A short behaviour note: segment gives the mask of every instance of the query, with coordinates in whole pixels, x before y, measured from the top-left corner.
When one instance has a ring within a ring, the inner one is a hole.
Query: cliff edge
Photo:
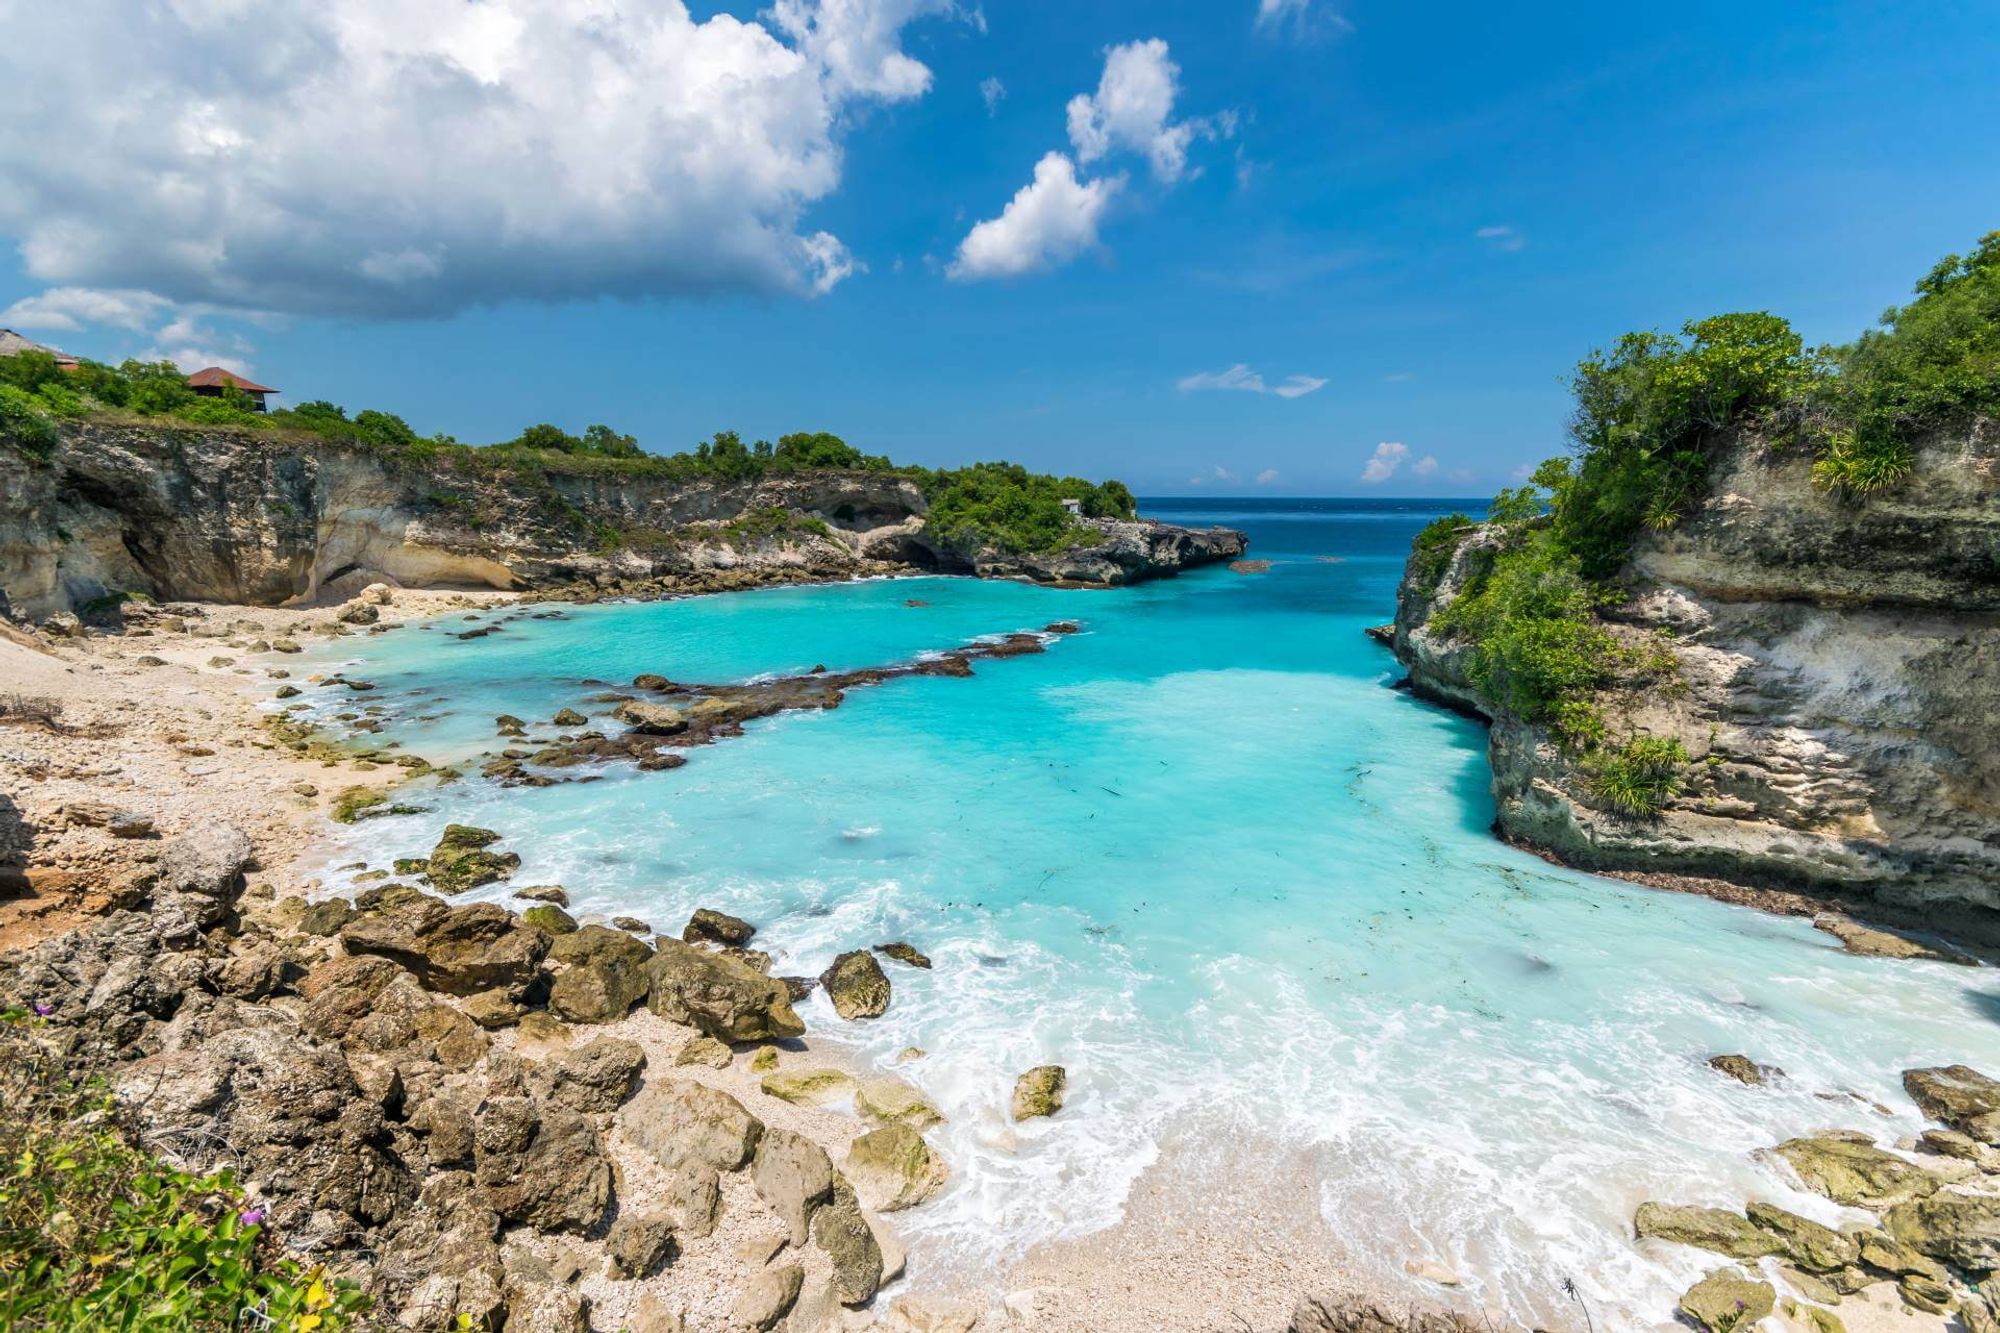
[[[1400,588],[1391,644],[1417,693],[1488,718],[1498,833],[1583,869],[1701,876],[1754,887],[1785,887],[1908,924],[1990,941],[2000,938],[2000,441],[1992,421],[1916,441],[1910,477],[1897,489],[1856,501],[1814,485],[1812,458],[1737,430],[1711,451],[1705,490],[1673,527],[1639,535],[1617,580],[1625,599],[1595,611],[1596,625],[1629,655],[1671,653],[1669,670],[1624,674],[1596,691],[1596,705],[1616,733],[1676,742],[1686,754],[1655,813],[1634,814],[1605,799],[1599,776],[1548,720],[1531,720],[1479,679],[1475,646],[1447,611],[1489,568],[1508,537],[1502,525],[1469,525],[1453,535],[1441,561],[1414,554]]]
[[[84,613],[134,592],[154,598],[275,606],[343,596],[375,580],[413,587],[646,590],[648,584],[694,590],[751,581],[833,578],[915,569],[1095,585],[1127,583],[1242,554],[1243,534],[1134,521],[1081,520],[1057,551],[1020,553],[946,542],[928,531],[925,493],[913,477],[898,471],[817,469],[733,481],[660,475],[590,465],[483,471],[446,457],[425,460],[316,436],[221,426],[77,421],[63,423],[47,458],[0,447],[0,610],[37,620],[59,612]]]

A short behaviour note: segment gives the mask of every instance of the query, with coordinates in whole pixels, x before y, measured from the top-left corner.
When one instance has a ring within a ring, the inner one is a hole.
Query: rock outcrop
[[[1471,645],[1437,628],[1437,616],[1491,557],[1495,539],[1484,527],[1467,531],[1435,585],[1414,560],[1401,585],[1391,643],[1417,694],[1488,719],[1499,833],[1583,869],[1690,877],[1794,891],[1899,924],[1988,942],[2000,940],[2000,727],[1991,701],[2000,695],[2000,434],[1988,424],[1922,442],[1907,483],[1859,501],[1816,489],[1806,453],[1733,437],[1712,457],[1706,494],[1673,529],[1640,535],[1621,576],[1629,599],[1602,614],[1605,627],[1624,640],[1669,643],[1679,668],[1676,688],[1612,692],[1599,702],[1620,728],[1680,741],[1690,756],[1682,789],[1654,819],[1627,818],[1593,803],[1585,775],[1542,728],[1483,695],[1471,672]]]
[[[914,480],[894,472],[822,470],[733,482],[548,467],[531,486],[457,470],[450,464],[307,435],[159,423],[69,422],[48,461],[0,446],[0,608],[36,620],[91,609],[132,591],[155,599],[271,605],[343,598],[373,585],[518,589],[659,585],[678,591],[844,577],[912,568],[1093,585],[1125,584],[1242,553],[1242,533],[1093,519],[1088,539],[1047,556],[958,550],[926,533],[927,502]],[[374,604],[363,602],[354,615],[373,620]]]

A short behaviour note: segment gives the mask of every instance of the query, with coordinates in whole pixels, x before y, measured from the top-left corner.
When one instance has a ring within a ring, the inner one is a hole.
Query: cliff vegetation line
[[[1606,716],[1601,697],[1607,688],[1671,693],[1681,685],[1670,634],[1614,634],[1601,614],[1629,600],[1632,589],[1619,581],[1638,536],[1672,530],[1708,492],[1713,462],[1724,443],[1753,438],[1766,451],[1809,455],[1814,486],[1848,503],[1862,504],[1909,481],[1921,437],[2000,416],[2000,231],[1965,256],[1948,256],[1917,284],[1912,302],[1885,312],[1879,325],[1850,344],[1809,349],[1785,318],[1764,312],[1726,314],[1688,323],[1679,334],[1634,331],[1581,360],[1574,373],[1570,455],[1542,463],[1526,486],[1499,494],[1482,526],[1462,513],[1436,520],[1415,538],[1409,573],[1419,599],[1433,598],[1469,534],[1479,533],[1459,590],[1430,623],[1436,633],[1469,645],[1466,670],[1483,697],[1525,721],[1546,727],[1582,770],[1589,793],[1603,807],[1632,817],[1652,815],[1682,790],[1689,751],[1677,739],[1640,734]]]
[[[129,360],[116,367],[87,360],[66,369],[47,353],[29,352],[0,359],[0,439],[35,459],[54,453],[62,421],[151,422],[250,429],[293,441],[315,437],[369,450],[398,466],[443,471],[537,493],[549,492],[551,476],[686,482],[746,482],[821,470],[865,471],[910,478],[924,493],[934,531],[947,543],[1012,553],[1054,553],[1088,538],[1077,518],[1133,519],[1137,502],[1124,483],[1040,474],[1010,463],[984,463],[941,470],[900,464],[864,452],[829,432],[800,432],[748,443],[735,431],[721,431],[691,449],[667,454],[646,452],[633,436],[596,423],[577,436],[549,423],[535,424],[509,440],[483,446],[467,445],[446,434],[420,436],[401,416],[373,408],[353,412],[321,399],[266,413],[254,411],[241,393],[197,397],[172,363]],[[593,533],[599,546],[644,545],[651,534],[607,527]],[[436,498],[446,506],[466,500],[445,491]],[[1063,502],[1076,501],[1081,515],[1072,514]]]

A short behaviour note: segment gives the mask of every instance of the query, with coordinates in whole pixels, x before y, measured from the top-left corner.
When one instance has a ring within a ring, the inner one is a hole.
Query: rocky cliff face
[[[1914,925],[2000,941],[2000,443],[1992,425],[1922,444],[1914,477],[1898,491],[1856,503],[1814,488],[1807,459],[1739,438],[1715,458],[1706,499],[1673,530],[1640,538],[1625,573],[1633,599],[1606,615],[1616,635],[1669,635],[1681,668],[1677,687],[1606,696],[1606,714],[1645,733],[1678,738],[1692,757],[1685,790],[1655,819],[1626,819],[1592,806],[1582,774],[1546,733],[1483,697],[1467,671],[1468,645],[1437,633],[1431,623],[1492,547],[1488,533],[1469,532],[1433,595],[1411,571],[1400,592],[1392,645],[1419,693],[1490,718],[1498,832],[1582,868],[1704,876],[1746,885],[1792,888]]]
[[[228,429],[83,423],[66,426],[54,456],[43,462],[0,447],[0,604],[30,618],[83,609],[113,593],[271,605],[342,594],[376,579],[413,587],[538,588],[585,582],[608,586],[745,568],[779,577],[835,577],[905,567],[1094,584],[1126,583],[1241,552],[1241,534],[1203,533],[1153,524],[1099,524],[1098,536],[1058,555],[1025,557],[950,549],[925,533],[926,501],[914,481],[887,473],[824,471],[738,482],[637,477],[579,468],[535,478],[471,475],[442,464],[408,463],[357,446]]]

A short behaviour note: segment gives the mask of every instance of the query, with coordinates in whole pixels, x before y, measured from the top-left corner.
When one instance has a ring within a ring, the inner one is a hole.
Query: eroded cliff
[[[2000,938],[2000,443],[1991,422],[1917,442],[1913,474],[1901,488],[1857,501],[1815,487],[1809,456],[1737,434],[1713,454],[1706,493],[1673,528],[1640,536],[1619,581],[1628,599],[1599,613],[1602,625],[1627,645],[1670,648],[1676,667],[1665,679],[1617,684],[1599,694],[1599,707],[1619,733],[1677,739],[1688,754],[1675,791],[1653,818],[1621,814],[1597,797],[1588,767],[1545,725],[1525,720],[1479,685],[1472,643],[1438,619],[1492,557],[1498,536],[1484,525],[1464,531],[1435,585],[1414,557],[1400,590],[1392,644],[1417,692],[1489,718],[1498,832],[1582,868],[1710,877],[1738,884],[1792,888],[1908,923],[1992,941]]]
[[[925,495],[913,479],[896,472],[817,470],[736,482],[616,473],[584,466],[522,474],[480,474],[330,440],[227,428],[67,423],[49,459],[0,447],[0,604],[29,619],[89,608],[121,594],[272,605],[336,595],[377,579],[412,587],[546,588],[580,583],[615,587],[712,571],[757,570],[779,577],[834,577],[910,567],[1090,584],[1122,584],[1242,553],[1241,533],[1108,521],[1086,523],[1070,546],[1055,554],[1021,555],[945,544],[927,532]]]

